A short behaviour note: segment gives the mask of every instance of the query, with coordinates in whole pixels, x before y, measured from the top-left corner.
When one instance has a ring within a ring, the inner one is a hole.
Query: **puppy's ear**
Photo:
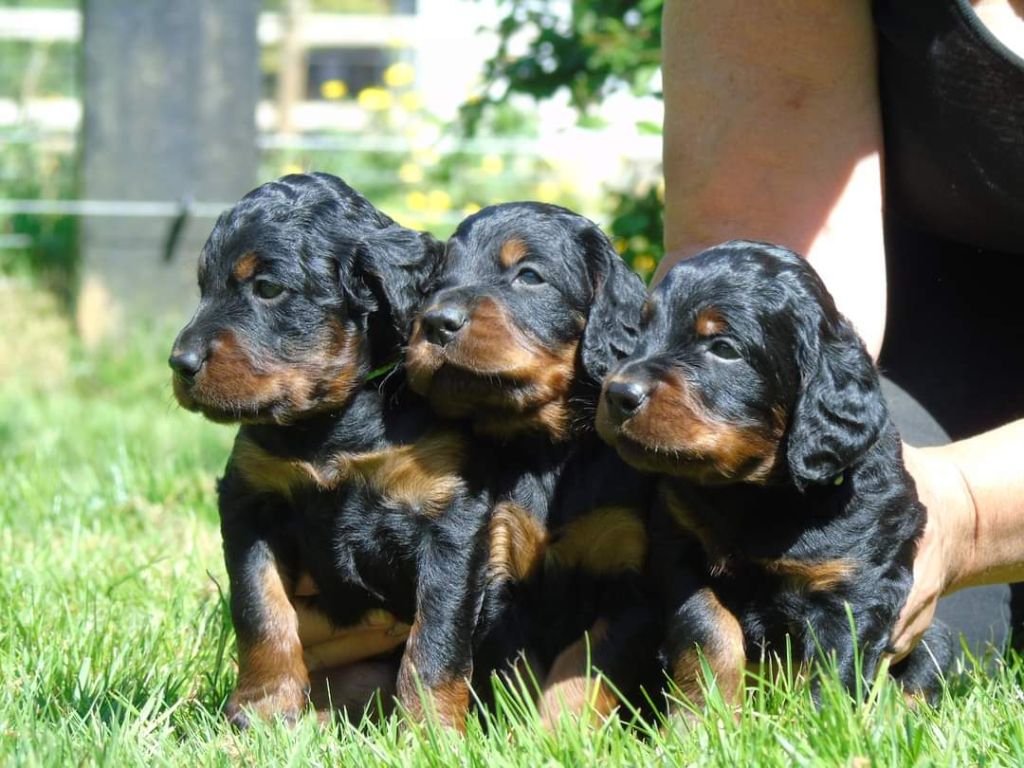
[[[801,386],[790,422],[787,440],[787,460],[792,478],[798,488],[832,481],[867,451],[878,438],[888,419],[888,413],[880,387],[878,373],[862,341],[848,321],[836,313],[833,321],[825,320],[820,324],[821,334],[816,331],[801,340],[800,368]]]
[[[591,226],[577,236],[585,251],[593,292],[593,299],[581,343],[581,362],[586,375],[598,385],[613,365],[632,351],[637,341],[640,311],[646,297],[646,289],[640,277],[628,267],[617,253],[608,239],[597,227]]]
[[[407,341],[415,312],[427,291],[429,283],[442,258],[444,245],[428,234],[393,225],[366,239],[358,251],[356,272],[362,277],[374,300],[374,308],[397,337],[400,343]]]
[[[358,264],[361,260],[359,255],[362,248],[361,244],[341,241],[342,245],[338,249],[339,253],[335,255],[334,266],[337,289],[344,298],[344,307],[350,319],[359,323],[361,329],[366,330],[368,319],[378,308],[378,302]]]

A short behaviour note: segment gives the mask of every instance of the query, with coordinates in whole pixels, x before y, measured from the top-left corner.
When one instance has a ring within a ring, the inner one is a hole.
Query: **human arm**
[[[842,311],[853,321],[874,357],[880,350],[885,321],[885,276],[882,231],[880,154],[881,134],[873,25],[869,0],[839,3],[823,0],[804,0],[783,4],[760,0],[666,0],[663,24],[665,221],[666,255],[654,279],[659,279],[674,263],[718,242],[739,237],[777,242],[806,255],[825,280]]]
[[[893,643],[898,658],[911,649],[931,622],[939,596],[967,587],[1024,580],[1024,420],[1019,420],[978,436],[943,446],[920,449],[905,447],[905,458],[927,512],[927,523],[914,563],[914,584],[895,631]]]

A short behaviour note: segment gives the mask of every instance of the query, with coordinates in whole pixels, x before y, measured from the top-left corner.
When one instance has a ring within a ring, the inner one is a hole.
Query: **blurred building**
[[[480,75],[497,42],[493,29],[502,12],[493,0],[266,0],[183,0],[153,5],[132,0],[82,0],[87,19],[74,0],[37,0],[17,7],[0,3],[0,153],[24,153],[13,165],[0,154],[0,235],[26,232],[40,244],[31,225],[4,223],[6,216],[73,216],[80,226],[50,229],[71,234],[80,246],[85,291],[78,305],[82,321],[103,330],[108,305],[149,310],[157,306],[187,307],[194,299],[194,256],[217,211],[258,182],[288,172],[317,169],[338,173],[402,222],[446,235],[465,214],[501,200],[532,198],[574,206],[600,220],[604,185],[648,184],[659,175],[660,139],[637,131],[637,121],[661,122],[661,102],[619,94],[603,106],[601,131],[580,129],[566,100],[515,103],[501,125],[467,142],[448,130],[463,103],[481,92]],[[23,239],[0,240],[0,259],[6,242],[23,248]],[[568,15],[571,2],[557,0],[555,7]],[[50,236],[47,247],[56,253],[62,246]]]

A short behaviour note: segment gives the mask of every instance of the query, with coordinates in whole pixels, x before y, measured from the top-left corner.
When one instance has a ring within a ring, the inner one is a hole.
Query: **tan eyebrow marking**
[[[504,243],[499,254],[499,260],[502,266],[506,268],[513,266],[523,260],[528,254],[528,248],[525,242],[517,238],[513,238]]]
[[[727,324],[718,309],[714,307],[709,307],[699,311],[696,317],[695,324],[695,329],[698,336],[712,336],[721,333],[727,329]]]
[[[642,306],[640,317],[642,323],[648,323],[652,319],[655,309],[651,301],[647,299]]]
[[[259,264],[259,258],[255,253],[250,251],[242,255],[235,263],[232,269],[232,274],[237,280],[242,281],[249,279],[254,275]]]

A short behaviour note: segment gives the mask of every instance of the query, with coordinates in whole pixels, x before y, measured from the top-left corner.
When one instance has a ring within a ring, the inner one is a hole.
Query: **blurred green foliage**
[[[63,215],[0,214],[0,275],[32,274],[69,303],[75,287],[77,274],[77,218]],[[0,135],[0,199],[69,199],[75,197],[77,157],[72,153],[57,150],[38,143],[4,142]]]
[[[71,98],[78,94],[77,68],[78,44],[66,42],[37,42],[0,40],[0,98],[18,101],[31,98]]]
[[[309,11],[317,13],[347,13],[386,14],[391,12],[394,4],[391,0],[307,0]],[[262,6],[263,10],[274,12],[280,12],[287,6],[288,0],[262,0]]]
[[[519,94],[539,100],[548,99],[561,92],[567,93],[583,127],[601,128],[601,123],[592,109],[614,91],[628,90],[636,95],[662,96],[655,86],[660,60],[660,49],[662,0],[572,0],[570,16],[564,15],[565,4],[554,0],[498,0],[505,14],[497,26],[500,40],[497,52],[485,65],[482,96],[463,106],[462,122],[472,135],[488,112]],[[663,255],[663,203],[656,185],[640,190],[610,190],[613,216],[609,229],[623,257],[646,278]],[[642,133],[660,132],[660,126],[639,122],[636,129]],[[517,55],[512,52],[521,49],[523,40],[528,41],[524,51]]]
[[[653,81],[660,65],[660,45],[662,0],[573,0],[569,20],[563,15],[564,3],[551,0],[499,0],[499,6],[507,12],[497,25],[500,41],[496,54],[486,65],[484,76],[490,86],[487,97],[477,104],[466,107],[466,119],[473,120],[490,103],[502,102],[511,93],[524,93],[539,99],[549,98],[562,89],[567,89],[573,105],[585,114],[614,90],[628,88],[638,95],[653,93]],[[510,52],[517,46],[513,38],[529,39],[525,53],[515,56]]]
[[[316,170],[333,173],[349,181],[380,208],[408,227],[431,230],[437,237],[448,237],[462,218],[497,200],[546,199],[573,205],[578,203],[575,192],[557,181],[557,173],[550,163],[532,153],[517,152],[517,142],[536,136],[535,117],[507,104],[497,105],[479,122],[477,136],[481,139],[494,139],[486,153],[457,140],[451,142],[450,125],[420,108],[403,107],[403,95],[416,93],[407,88],[380,89],[374,97],[385,104],[371,113],[369,126],[358,135],[338,132],[331,136],[352,147],[341,149],[285,149],[264,151],[259,177],[270,178],[289,172]],[[393,148],[360,148],[359,139],[365,135],[396,138]]]

